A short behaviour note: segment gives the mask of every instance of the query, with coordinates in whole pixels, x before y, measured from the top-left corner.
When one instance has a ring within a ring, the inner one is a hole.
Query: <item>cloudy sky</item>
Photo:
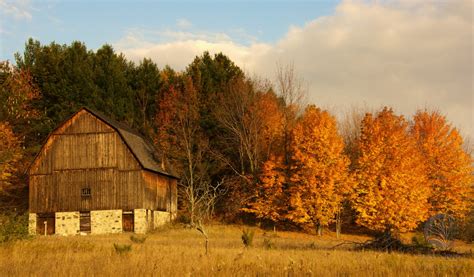
[[[379,108],[384,105],[392,106],[397,112],[410,116],[419,108],[439,109],[466,136],[474,138],[473,61],[473,2],[469,0],[440,0],[434,1],[414,0],[374,1],[261,1],[254,3],[248,1],[178,1],[172,2],[140,1],[65,1],[37,2],[0,0],[0,59],[12,59],[14,52],[22,51],[27,38],[32,37],[44,43],[52,42],[69,43],[74,40],[84,41],[89,48],[95,49],[108,42],[134,62],[148,56],[161,66],[168,64],[177,69],[184,69],[194,57],[207,50],[212,53],[223,52],[249,73],[272,79],[277,63],[284,64],[292,63],[308,87],[309,101],[339,114],[353,107]]]

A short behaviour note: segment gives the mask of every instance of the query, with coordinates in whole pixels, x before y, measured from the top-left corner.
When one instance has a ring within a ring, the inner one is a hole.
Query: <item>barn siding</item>
[[[173,179],[147,171],[143,170],[142,172],[145,185],[144,184],[145,191],[144,196],[144,207],[147,209],[157,211],[164,211],[176,213],[177,209],[177,183],[175,179]]]

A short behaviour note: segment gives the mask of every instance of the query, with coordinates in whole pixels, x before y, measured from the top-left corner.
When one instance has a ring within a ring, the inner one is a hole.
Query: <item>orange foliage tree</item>
[[[403,232],[414,229],[419,223],[427,218],[429,209],[428,200],[430,192],[426,176],[424,161],[414,139],[408,133],[408,124],[404,117],[395,115],[391,109],[385,108],[375,116],[367,113],[362,122],[360,137],[357,142],[358,154],[355,164],[355,177],[356,183],[355,190],[352,200],[352,205],[357,213],[357,223],[370,229],[378,231]]]
[[[4,122],[0,122],[0,138],[2,138],[0,141],[0,194],[6,193],[12,184],[11,181],[12,176],[17,170],[16,163],[21,159],[22,155],[21,148],[20,146],[21,142],[19,138],[14,134],[11,127],[8,123]]]
[[[293,222],[306,227],[316,227],[320,235],[323,227],[333,222],[336,214],[340,208],[343,198],[343,191],[349,181],[348,174],[349,159],[345,156],[343,140],[337,131],[336,119],[327,112],[313,106],[309,106],[302,117],[296,125],[292,133],[291,154],[291,167],[290,208],[287,218]]]
[[[287,208],[285,202],[287,199],[285,193],[286,180],[287,180],[284,168],[282,157],[271,156],[263,165],[259,180],[254,191],[254,197],[248,208],[242,208],[243,211],[255,214],[257,218],[269,220],[273,222],[277,222],[283,219],[287,212]]]
[[[414,117],[414,124],[411,131],[416,140],[424,157],[427,168],[428,178],[431,188],[431,195],[429,199],[431,206],[431,214],[442,213],[447,213],[459,218],[463,218],[469,210],[472,197],[473,173],[472,158],[463,149],[463,140],[457,129],[452,127],[446,122],[446,118],[437,112],[429,112],[425,110],[423,111],[418,111]]]

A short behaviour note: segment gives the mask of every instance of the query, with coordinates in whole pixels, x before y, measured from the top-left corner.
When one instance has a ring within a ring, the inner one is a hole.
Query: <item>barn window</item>
[[[81,191],[81,196],[84,197],[90,197],[91,195],[91,189],[89,188],[82,188]]]

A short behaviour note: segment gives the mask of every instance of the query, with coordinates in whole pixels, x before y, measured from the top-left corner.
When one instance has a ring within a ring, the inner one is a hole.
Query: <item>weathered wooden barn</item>
[[[70,235],[82,233],[118,233],[126,231],[143,233],[175,218],[177,210],[177,184],[178,178],[162,170],[154,157],[154,150],[150,143],[140,135],[121,124],[87,108],[83,108],[56,128],[49,136],[29,168],[29,233],[34,234],[53,234]]]

